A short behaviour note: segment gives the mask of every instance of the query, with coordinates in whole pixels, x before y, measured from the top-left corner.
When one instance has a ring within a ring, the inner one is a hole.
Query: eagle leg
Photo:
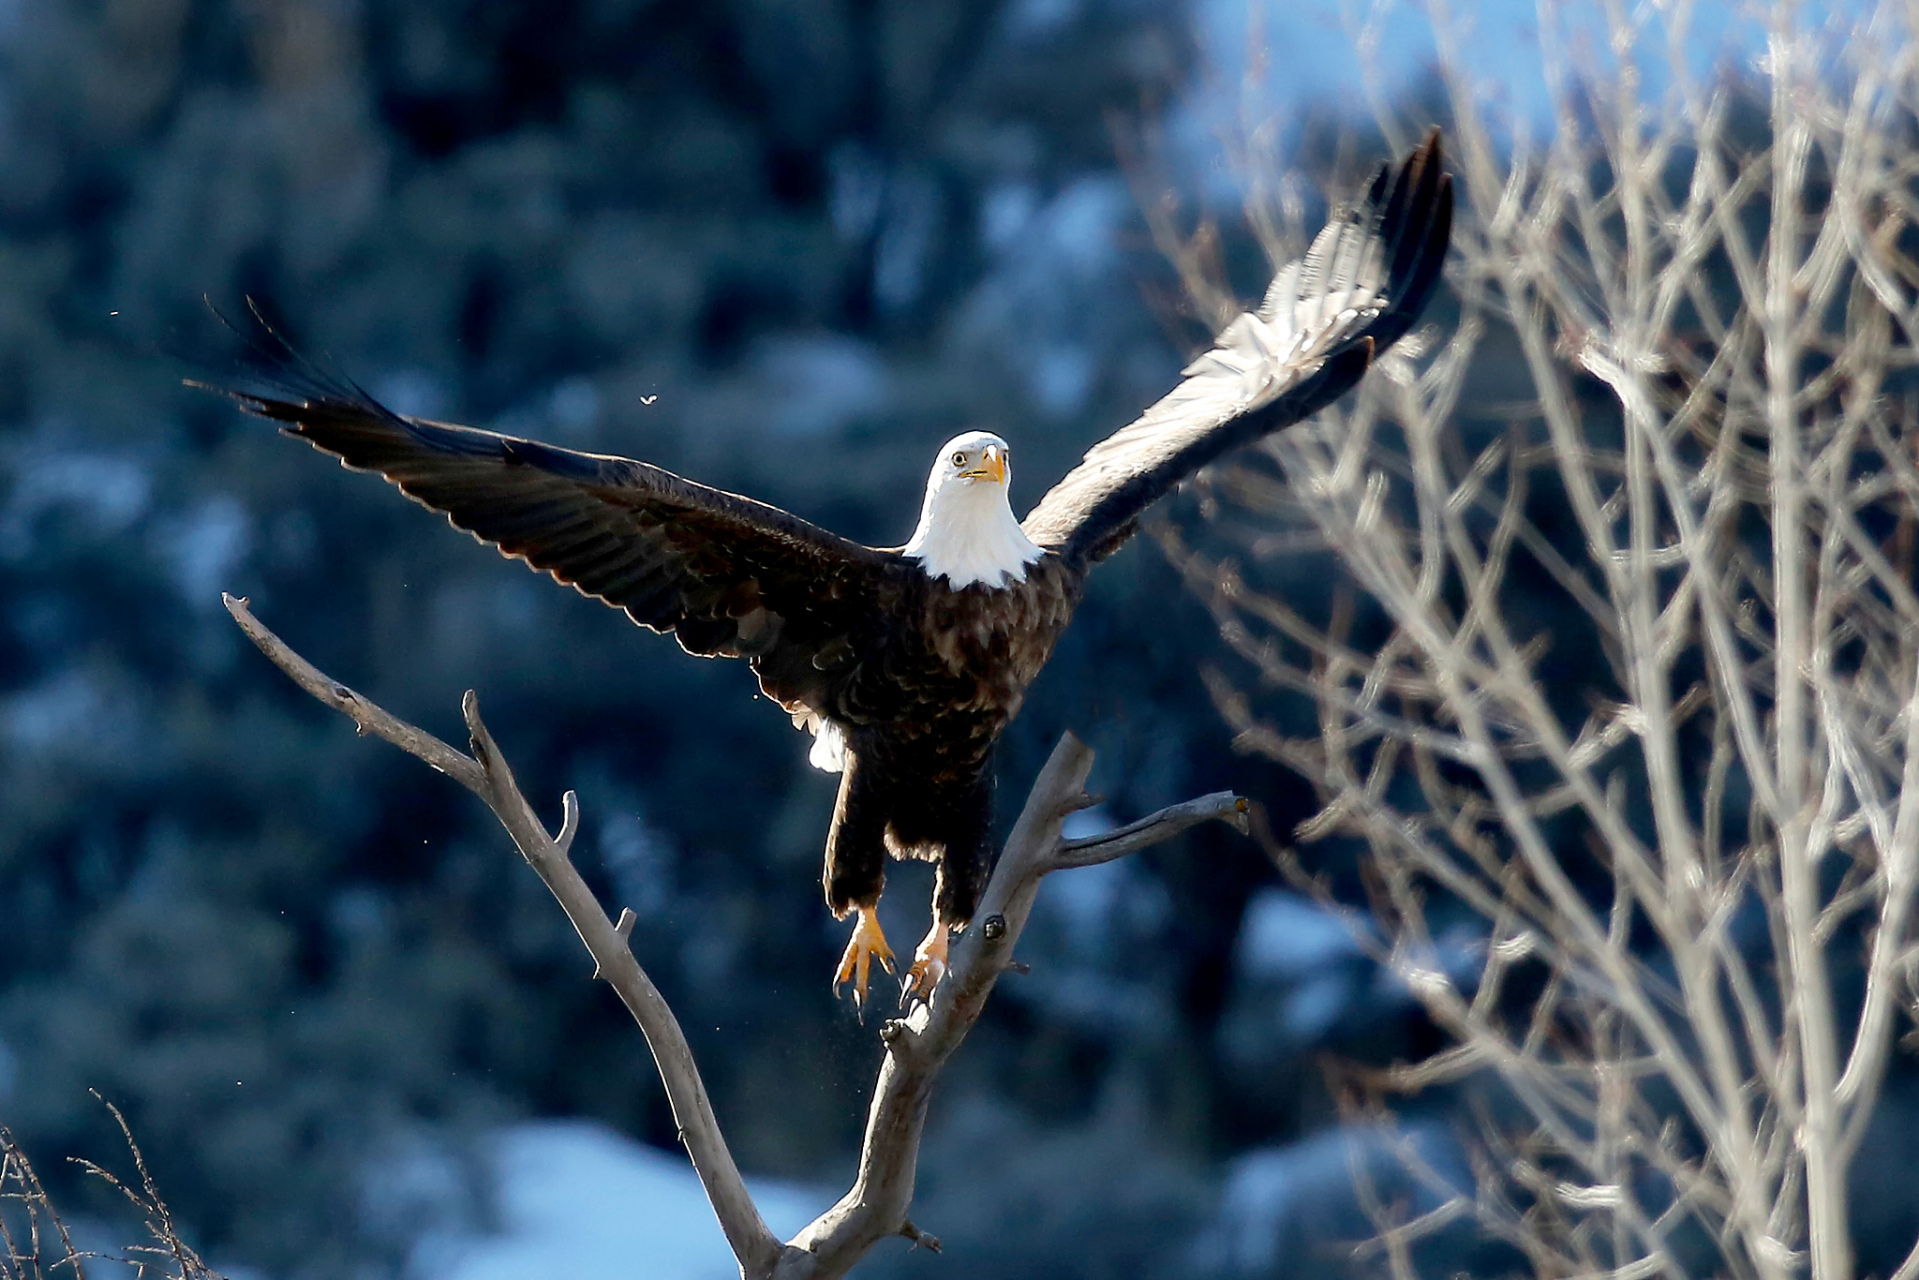
[[[876,904],[861,904],[856,907],[858,915],[854,929],[836,972],[833,985],[836,997],[849,978],[853,981],[855,1006],[863,1018],[871,963],[875,956],[889,974],[896,972],[893,954],[885,938],[877,916]]]
[[[930,1001],[933,992],[945,974],[948,964],[949,928],[936,911],[931,928],[916,949],[914,960],[903,980],[900,1003],[903,1007],[914,998]]]

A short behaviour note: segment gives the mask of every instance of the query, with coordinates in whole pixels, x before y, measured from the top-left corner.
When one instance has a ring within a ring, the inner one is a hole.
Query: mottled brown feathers
[[[696,483],[644,463],[571,451],[460,426],[400,417],[351,384],[300,365],[283,372],[290,395],[236,394],[237,402],[358,470],[376,471],[462,529],[660,631],[671,630],[692,654],[748,658],[765,693],[801,720],[829,720],[842,728],[852,749],[842,781],[841,815],[828,839],[828,900],[839,913],[876,897],[884,880],[884,852],[944,859],[937,894],[948,920],[968,919],[990,859],[990,750],[1077,604],[1084,575],[1053,556],[1029,568],[1025,579],[1000,590],[975,585],[955,590],[897,552],[849,542],[776,508]]]
[[[350,381],[303,359],[268,330],[256,349],[268,365],[269,393],[232,393],[239,404],[359,470],[376,471],[460,528],[659,631],[672,631],[690,653],[747,658],[765,691],[800,722],[828,728],[843,741],[841,790],[827,844],[825,883],[836,913],[879,897],[886,851],[940,860],[936,904],[942,920],[969,919],[991,862],[991,749],[1074,612],[1088,567],[1125,541],[1148,504],[1223,451],[1300,420],[1351,388],[1376,354],[1412,326],[1437,285],[1449,235],[1451,195],[1435,135],[1409,157],[1390,184],[1383,170],[1359,209],[1336,216],[1303,259],[1281,271],[1260,310],[1234,321],[1173,392],[1098,446],[1037,505],[1013,540],[1040,559],[1018,564],[1024,580],[955,588],[900,550],[864,547],[770,506],[647,465],[394,414]],[[1012,525],[1002,492],[989,514]]]

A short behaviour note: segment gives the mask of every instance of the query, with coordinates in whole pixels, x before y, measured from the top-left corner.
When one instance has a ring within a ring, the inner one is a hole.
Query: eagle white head
[[[1022,530],[1009,505],[1010,448],[1002,438],[989,432],[975,431],[959,435],[943,445],[929,476],[920,521],[902,553],[919,560],[928,576],[945,577],[954,589],[980,583],[996,588],[1024,580],[1026,568],[1044,554]]]

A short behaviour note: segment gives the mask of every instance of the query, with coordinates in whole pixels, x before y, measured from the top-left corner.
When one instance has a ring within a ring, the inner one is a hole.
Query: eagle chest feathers
[[[1047,660],[1054,645],[1069,620],[1078,595],[1077,578],[1056,555],[1048,555],[1028,567],[1024,577],[997,587],[975,582],[955,589],[944,578],[925,576],[917,605],[917,632],[926,654],[946,677],[972,687],[969,709],[1008,718],[1017,713],[1026,689]]]

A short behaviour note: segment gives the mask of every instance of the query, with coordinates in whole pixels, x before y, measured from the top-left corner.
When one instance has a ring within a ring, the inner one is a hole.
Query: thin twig
[[[1213,819],[1228,822],[1243,834],[1250,834],[1247,801],[1231,792],[1219,792],[1165,808],[1134,822],[1097,835],[1061,841],[1052,860],[1054,869],[1090,866],[1114,860],[1163,841],[1193,826]]]

